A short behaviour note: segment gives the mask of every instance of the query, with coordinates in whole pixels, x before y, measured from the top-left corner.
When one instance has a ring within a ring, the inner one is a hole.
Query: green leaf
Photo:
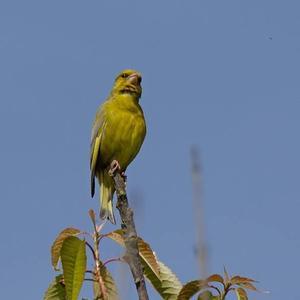
[[[101,262],[101,267],[100,271],[101,275],[106,291],[107,298],[110,300],[115,300],[119,299],[116,285],[112,276],[106,267]],[[96,281],[94,281],[93,289],[94,291],[94,300],[103,300],[104,298],[99,287],[99,283]],[[93,280],[96,280],[95,276]]]
[[[82,286],[86,269],[86,260],[87,262],[86,253],[85,242],[76,237],[72,236],[65,239],[62,246],[61,251],[61,258],[63,270],[65,284],[66,288],[66,292],[68,300],[77,300]]]
[[[140,257],[142,258],[142,262],[144,267],[147,266],[154,272],[157,277],[160,277],[160,268],[154,253],[151,248],[150,245],[140,238],[138,238],[138,245]]]
[[[63,276],[61,275],[57,275],[54,280],[49,286],[45,294],[43,299],[46,300],[66,300],[65,287],[63,283]]]
[[[161,296],[163,299],[168,300],[176,300],[179,293],[182,287],[182,285],[174,273],[166,266],[161,262],[158,261],[159,269],[159,278],[156,274],[152,269],[147,266],[145,266],[144,271],[144,273],[146,277],[151,283],[156,290]]]
[[[238,300],[248,300],[248,297],[246,291],[242,288],[236,288],[235,290],[237,297]]]
[[[155,274],[155,276],[159,277],[159,266],[155,256],[149,244],[144,241],[143,239],[139,238],[138,237],[138,242],[139,254],[142,260],[143,267],[149,267]],[[123,234],[124,234],[122,230],[118,230],[111,232],[106,235],[106,236],[117,242],[119,244],[124,247],[125,246],[124,241]]]
[[[189,299],[201,290],[201,289],[206,288],[208,287],[206,281],[204,280],[195,280],[187,283],[183,286],[179,294],[177,299],[180,300],[187,300]]]
[[[211,291],[206,290],[206,291],[203,292],[199,294],[198,298],[196,299],[199,300],[218,300],[219,298],[218,296],[214,296]]]
[[[144,270],[144,273],[146,277],[161,296],[164,299],[169,300],[173,300],[177,299],[177,296],[182,287],[182,285],[174,273],[167,267],[162,263],[157,260],[154,253],[149,244],[139,237],[138,240],[139,254],[141,258]],[[124,234],[122,230],[117,230],[105,235],[115,241],[119,244],[124,247],[125,246],[124,241],[123,234]]]
[[[51,250],[51,256],[52,266],[53,266],[55,270],[57,270],[57,266],[60,256],[61,248],[64,241],[67,237],[76,235],[80,234],[81,231],[79,229],[73,228],[67,228],[60,232],[60,233],[52,245]]]

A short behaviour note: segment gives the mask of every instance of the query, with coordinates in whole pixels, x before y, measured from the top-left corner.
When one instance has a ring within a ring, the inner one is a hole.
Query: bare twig
[[[138,244],[138,239],[134,221],[133,216],[133,211],[129,206],[127,197],[125,183],[122,177],[118,171],[113,170],[113,166],[111,166],[110,173],[112,175],[114,182],[118,200],[116,206],[119,211],[121,219],[121,226],[124,231],[124,239],[126,250],[124,257],[124,259],[128,264],[130,268],[136,287],[139,299],[140,300],[148,300],[149,298],[147,293],[145,281],[143,273],[143,269],[139,255]]]
[[[108,296],[106,288],[104,284],[103,279],[101,275],[101,265],[99,251],[99,232],[98,234],[95,218],[95,214],[93,210],[90,210],[89,213],[91,218],[94,225],[94,232],[93,236],[94,246],[94,250],[90,244],[86,242],[86,244],[91,250],[93,254],[95,263],[95,268],[94,272],[95,280],[98,284],[100,292],[102,296],[103,300],[108,300]]]
[[[103,266],[105,266],[109,263],[114,262],[120,262],[123,260],[119,257],[117,258],[113,258],[109,259],[103,263]]]

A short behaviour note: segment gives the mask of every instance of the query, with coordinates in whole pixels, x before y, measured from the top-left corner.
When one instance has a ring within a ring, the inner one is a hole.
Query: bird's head
[[[112,95],[117,95],[128,94],[138,99],[140,98],[142,91],[141,83],[142,79],[141,75],[138,71],[128,69],[123,71],[116,77],[114,85],[112,91]]]

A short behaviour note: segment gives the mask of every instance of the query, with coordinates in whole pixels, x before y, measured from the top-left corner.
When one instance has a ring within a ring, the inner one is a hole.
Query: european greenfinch
[[[109,174],[109,170],[113,161],[120,172],[124,174],[127,167],[135,157],[139,151],[144,140],[146,132],[146,126],[143,111],[139,103],[142,92],[141,83],[142,78],[140,73],[134,70],[127,69],[121,72],[116,78],[109,97],[99,108],[96,114],[92,129],[91,140],[90,165],[91,173],[91,195],[94,196],[95,192],[95,176],[97,177],[100,187],[100,201],[101,207],[100,212],[100,216],[103,220],[107,218],[115,225],[115,220],[112,203],[114,192],[115,192],[113,179]]]

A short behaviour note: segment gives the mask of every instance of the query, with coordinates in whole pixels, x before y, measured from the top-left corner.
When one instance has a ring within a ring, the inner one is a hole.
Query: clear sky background
[[[50,265],[50,246],[59,231],[71,225],[90,231],[91,227],[87,212],[89,208],[99,209],[98,199],[89,199],[89,148],[91,124],[97,107],[108,95],[116,73],[125,68],[134,68],[143,73],[143,94],[141,102],[147,121],[148,133],[140,154],[128,170],[128,188],[131,199],[135,199],[137,225],[140,235],[151,244],[160,259],[176,273],[182,282],[198,278],[198,267],[194,251],[196,233],[192,197],[190,147],[195,144],[200,150],[203,169],[205,230],[209,254],[209,273],[222,272],[224,264],[230,273],[252,277],[260,281],[260,287],[271,291],[270,295],[252,293],[249,299],[296,300],[299,283],[300,217],[300,157],[299,122],[300,108],[300,1],[254,0],[123,1],[57,1],[2,1],[0,5],[0,132],[1,139],[0,172],[0,225],[2,232],[0,251],[0,282],[2,299],[40,299],[55,274]],[[108,242],[103,247],[103,257],[116,256],[121,251]],[[130,290],[122,299],[136,299],[135,291]],[[113,263],[110,269],[115,275],[121,268]],[[151,299],[160,299],[154,291],[150,289]],[[89,289],[85,289],[82,296],[89,296]],[[116,229],[109,225],[105,230]]]

